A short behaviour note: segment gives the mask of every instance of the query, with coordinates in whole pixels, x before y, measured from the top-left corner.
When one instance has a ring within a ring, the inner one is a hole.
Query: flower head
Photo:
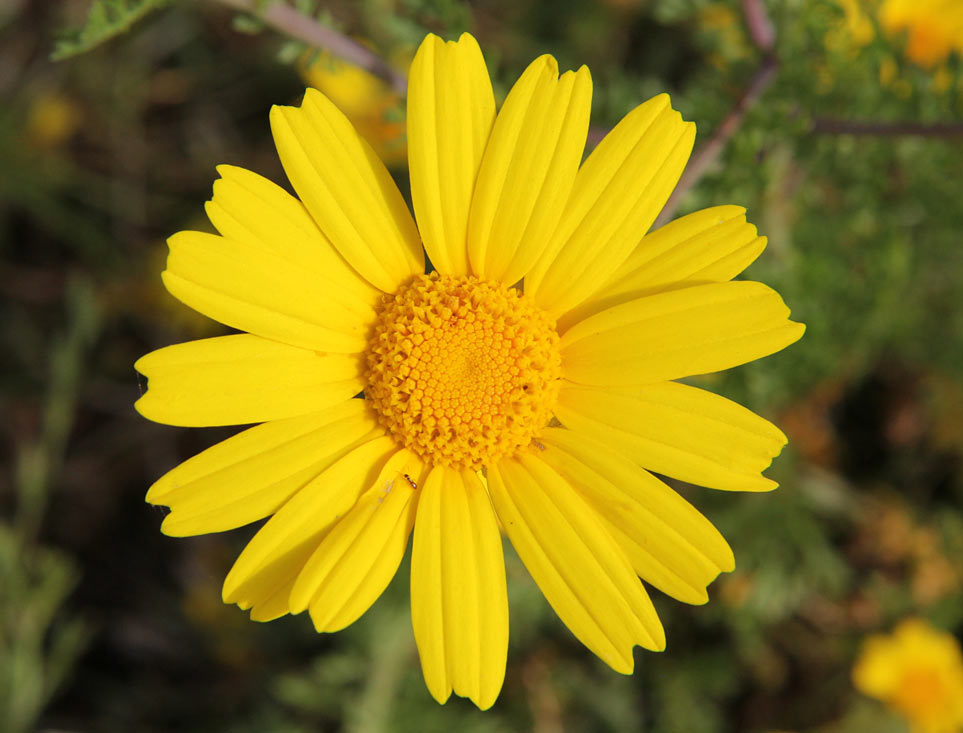
[[[865,694],[881,700],[908,720],[916,733],[958,733],[963,730],[963,658],[958,641],[949,633],[936,629],[923,620],[907,619],[898,625],[891,635],[875,635],[868,638],[853,669],[853,680],[856,688]]]
[[[904,56],[918,66],[932,70],[945,63],[953,52],[963,54],[963,5],[956,0],[836,0],[844,15],[843,23],[829,32],[826,39],[828,46],[855,52],[869,44],[876,36],[876,26],[872,19],[874,15],[885,35],[894,40],[905,36]],[[886,70],[884,76],[892,75],[894,71]]]
[[[618,672],[632,672],[634,645],[663,650],[664,632],[640,578],[684,603],[705,603],[707,584],[735,565],[728,543],[696,509],[648,470],[718,489],[764,491],[777,485],[760,474],[787,441],[775,426],[732,401],[674,380],[732,367],[780,350],[802,336],[777,293],[756,282],[731,282],[766,246],[738,206],[722,206],[697,212],[646,235],[686,165],[695,132],[662,94],[631,111],[582,163],[593,87],[587,68],[560,75],[550,55],[535,60],[512,88],[497,117],[491,83],[477,42],[467,34],[455,43],[428,36],[412,61],[408,102],[409,165],[414,218],[383,164],[330,100],[309,88],[300,107],[274,107],[270,121],[282,163],[299,199],[250,171],[223,165],[206,212],[221,235],[183,232],[173,235],[164,283],[175,298],[244,333],[171,346],[144,356],[136,366],[150,381],[136,408],[151,420],[189,426],[261,423],[197,455],[159,479],[146,498],[172,508],[161,529],[178,536],[226,530],[270,517],[243,551],[224,582],[223,597],[262,621],[307,610],[319,632],[340,630],[362,615],[391,581],[412,534],[411,603],[414,632],[428,689],[441,702],[454,691],[487,709],[502,688],[507,653],[508,611],[501,531],[505,533],[553,608],[578,638]]]
[[[957,0],[884,0],[879,12],[880,24],[890,36],[906,33],[905,54],[912,62],[929,70],[946,61],[952,52],[963,54],[963,5]]]

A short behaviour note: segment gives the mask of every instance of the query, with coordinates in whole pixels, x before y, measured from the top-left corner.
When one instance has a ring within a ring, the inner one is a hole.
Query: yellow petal
[[[740,491],[767,491],[777,488],[777,483],[761,475],[788,440],[776,426],[741,405],[705,390],[671,381],[627,389],[609,390],[581,387],[567,382],[560,391],[555,414],[564,425],[581,434],[593,435],[647,469],[692,483],[718,489]]]
[[[373,310],[359,302],[354,310],[324,297],[323,281],[295,261],[250,239],[242,241],[194,231],[181,231],[167,239],[170,250],[166,269],[162,274],[163,283],[172,295],[199,312],[232,327],[295,346],[339,353],[358,353],[366,347],[365,336],[373,316]]]
[[[407,102],[408,155],[413,206],[427,253],[436,270],[444,274],[465,275],[469,272],[467,254],[467,230],[469,209],[481,161],[495,118],[495,104],[491,83],[480,48],[474,38],[466,33],[456,42],[445,42],[430,33],[422,43],[411,65]]]
[[[497,697],[504,679],[508,639],[508,607],[504,562],[500,534],[487,492],[475,474],[435,466],[421,491],[413,542],[411,576],[411,604],[413,629],[428,690],[440,702],[445,703],[451,692],[471,699],[481,709],[489,708]]]
[[[307,414],[333,406],[359,393],[363,388],[359,357],[315,352],[246,334],[239,334],[172,345],[147,354],[135,363],[135,369],[148,378],[148,390],[135,404],[135,408],[147,419],[171,425],[194,427],[255,423]]]
[[[274,620],[288,614],[288,598],[296,576],[296,570],[287,573],[290,577],[271,591],[266,592],[242,608],[243,610],[250,609],[250,620],[257,622],[266,622]]]
[[[303,416],[274,421],[253,427],[217,444],[179,465],[154,483],[147,495],[147,502],[169,506],[171,511],[162,524],[162,532],[172,536],[184,536],[216,532],[236,528],[273,514],[295,492],[361,442],[374,436],[379,430],[376,419],[361,399],[349,399],[329,409]]]
[[[526,279],[525,288],[542,308],[558,315],[578,304],[601,286],[628,256],[655,220],[677,182],[690,154],[695,136],[695,124],[685,122],[670,105],[668,95],[662,94],[634,109],[603,139],[581,168],[561,222],[533,270]]]
[[[740,281],[700,285],[654,294],[612,307],[575,324],[561,338],[561,350],[565,377],[577,383],[601,386],[620,386],[652,383],[723,370],[776,352],[799,339],[805,330],[803,325],[788,320],[789,310],[776,292],[761,283]]]
[[[241,553],[225,580],[222,595],[225,603],[236,603],[244,609],[269,597],[299,573],[333,523],[353,506],[362,493],[376,483],[382,469],[397,449],[394,439],[382,436],[359,446],[340,459],[291,497],[256,534]]]
[[[354,271],[319,229],[301,202],[274,183],[248,170],[228,165],[222,165],[217,168],[221,178],[214,182],[212,199],[205,207],[211,222],[225,238],[259,245],[286,259],[309,274],[315,283],[312,291],[315,296],[321,291],[324,295],[323,301],[333,301],[366,321],[374,319],[373,307],[379,302],[380,292]]]
[[[307,89],[301,108],[274,106],[270,115],[272,131],[282,164],[289,180],[320,229],[353,268],[375,286],[386,292],[393,293],[403,281],[424,271],[424,259],[418,232],[400,192],[384,165],[343,114],[319,91]]]
[[[637,573],[646,581],[681,601],[696,604],[708,601],[706,587],[720,572],[734,569],[733,554],[725,539],[709,521],[674,490],[599,440],[565,429],[552,428],[543,431],[538,439],[547,447],[539,456],[573,486],[598,514],[606,528],[628,557]]]
[[[308,608],[317,632],[333,632],[344,628],[359,618],[383,592],[395,574],[405,552],[413,523],[418,495],[410,482],[421,473],[421,462],[406,450],[399,450],[386,464],[377,483],[365,493],[345,516],[337,521],[305,564],[290,594],[290,611],[297,614]]]
[[[251,621],[263,622],[273,620],[290,612],[299,613],[303,608],[293,610],[289,601],[304,564],[310,563],[314,556],[306,559],[306,553],[300,552],[290,556],[260,575],[247,586],[245,600],[237,604],[242,608],[251,607]],[[385,548],[387,554],[376,559],[366,578],[349,578],[347,582],[359,589],[351,602],[341,608],[340,616],[343,622],[338,628],[346,626],[363,613],[382,591],[376,588],[377,578],[387,573],[384,583],[389,582],[398,565],[390,567],[392,549],[397,539],[394,535]],[[399,481],[403,477],[396,474],[400,464],[414,476],[417,469],[412,465],[419,463],[415,458],[409,461],[410,455],[395,455],[387,463],[379,476],[378,484],[384,492],[388,476],[394,475]],[[312,616],[316,621],[321,610],[316,606],[324,602],[324,590],[312,607]],[[322,545],[337,531],[344,520],[340,520],[329,532],[321,534]],[[410,522],[408,530],[400,542],[402,555],[410,530]],[[378,487],[371,488],[360,500],[359,504]],[[369,601],[365,602],[364,594],[372,592],[376,590]],[[345,622],[345,614],[357,614]],[[332,609],[332,614],[339,609]]]
[[[489,489],[496,512],[506,533],[526,567],[552,607],[577,638],[616,671],[627,674],[633,670],[633,647],[638,644],[653,650],[663,650],[665,645],[664,632],[649,598],[625,554],[606,530],[597,514],[563,477],[536,456],[523,453],[519,458],[503,460],[488,470]]]
[[[567,72],[559,78],[556,60],[546,55],[535,60],[514,85],[496,119],[481,165],[472,201],[468,229],[468,255],[474,274],[511,285],[523,278],[541,253],[558,221],[572,188],[585,144],[590,113],[592,86],[588,69],[583,66],[576,72]]]
[[[564,331],[569,325],[608,308],[665,289],[683,287],[691,284],[728,281],[740,273],[759,256],[766,246],[766,238],[757,236],[755,227],[745,221],[745,209],[737,206],[720,206],[699,211],[676,220],[645,236],[625,262],[615,271],[606,283],[587,300],[559,318],[559,331]]]

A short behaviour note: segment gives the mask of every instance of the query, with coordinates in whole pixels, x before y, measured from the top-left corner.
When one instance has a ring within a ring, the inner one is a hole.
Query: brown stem
[[[221,4],[257,17],[266,24],[290,37],[301,41],[313,47],[323,49],[339,59],[362,68],[390,84],[402,96],[407,92],[407,78],[368,48],[310,17],[301,13],[292,6],[282,2],[273,2],[260,11],[256,0],[213,0]]]
[[[810,130],[815,134],[833,134],[840,135],[845,134],[861,136],[912,136],[950,138],[963,136],[963,123],[924,123],[907,121],[897,122],[885,122],[842,120],[823,118],[815,118],[812,122]]]
[[[776,37],[775,29],[762,0],[742,0],[742,7],[744,19],[749,36],[755,46],[765,54],[770,54],[774,48]]]

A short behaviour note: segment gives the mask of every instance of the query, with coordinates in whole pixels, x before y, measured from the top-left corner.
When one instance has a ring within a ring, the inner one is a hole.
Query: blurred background
[[[605,0],[340,0],[290,3],[310,18],[357,40],[403,71],[426,30],[451,38],[470,29],[483,47],[499,99],[530,60],[547,51],[566,69],[589,64],[594,80],[594,139],[638,103],[664,90],[700,133],[675,214],[717,204],[742,204],[770,245],[747,275],[776,287],[808,330],[804,340],[775,356],[700,382],[776,421],[791,440],[768,473],[782,488],[761,496],[679,487],[723,532],[736,552],[737,570],[712,584],[708,606],[689,607],[652,592],[669,637],[665,654],[637,651],[635,676],[618,676],[580,645],[556,618],[513,553],[507,552],[512,637],[505,687],[495,708],[483,714],[461,698],[439,707],[424,688],[409,625],[407,565],[372,611],[344,632],[319,637],[303,615],[260,625],[219,599],[222,578],[255,528],[181,540],[160,535],[163,510],[142,502],[150,483],[181,461],[233,432],[168,428],[139,419],[131,407],[143,388],[131,364],[149,349],[225,331],[167,296],[161,284],[167,236],[183,228],[208,228],[202,211],[220,162],[245,166],[286,185],[267,126],[270,105],[297,103],[307,82],[326,90],[386,158],[405,192],[404,99],[386,84],[305,46],[280,29],[218,2],[0,0],[0,431],[0,731],[681,731],[905,731],[906,713],[859,692],[851,676],[867,637],[915,616],[959,638],[963,623],[963,22],[957,0]]]

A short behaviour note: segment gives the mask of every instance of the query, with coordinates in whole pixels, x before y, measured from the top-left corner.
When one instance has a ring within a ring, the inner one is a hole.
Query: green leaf
[[[287,65],[293,64],[306,53],[307,47],[302,41],[290,40],[284,43],[278,50],[276,57],[280,63]]]
[[[265,24],[257,16],[240,14],[233,17],[231,24],[234,31],[248,35],[258,35],[264,30]]]
[[[51,58],[56,62],[88,51],[112,38],[125,32],[136,22],[149,13],[165,5],[169,4],[170,0],[93,0],[85,25],[81,28],[67,33],[57,40]]]

